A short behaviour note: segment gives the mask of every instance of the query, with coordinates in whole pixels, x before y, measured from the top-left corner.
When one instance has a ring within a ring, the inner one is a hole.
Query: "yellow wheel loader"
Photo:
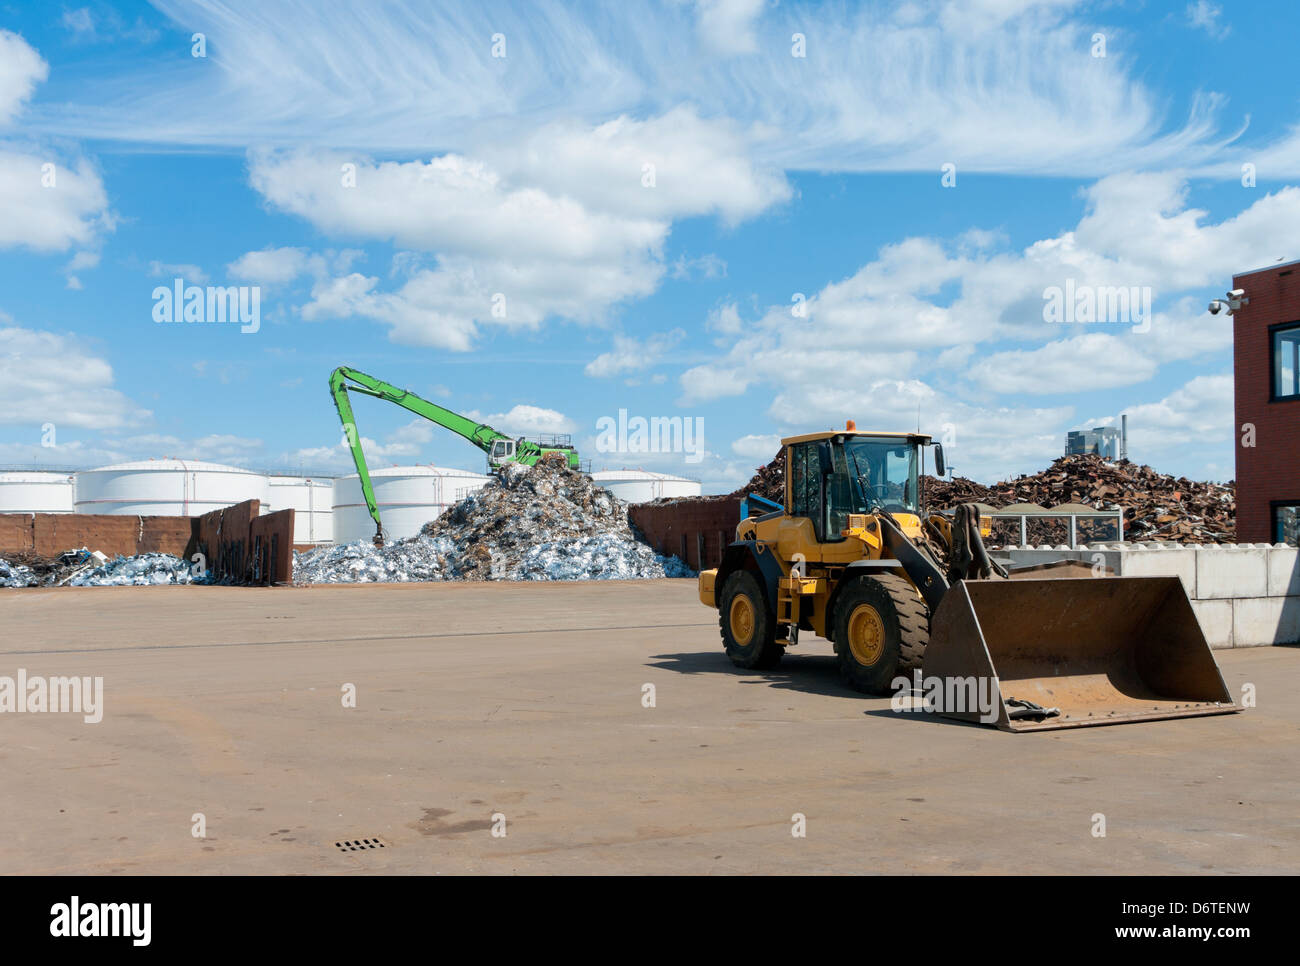
[[[851,420],[844,429],[783,439],[786,463],[784,507],[751,516],[747,507],[718,568],[700,572],[700,602],[717,609],[723,645],[734,665],[751,669],[773,668],[804,631],[832,641],[842,678],[854,689],[871,694],[904,693],[914,707],[1015,732],[1231,712],[1237,711],[1178,577],[1097,577],[1074,579],[1013,579],[988,557],[982,539],[991,532],[973,505],[958,507],[954,516],[924,513],[919,486],[924,449],[933,446],[938,475],[944,474],[942,447],[921,433],[859,432]]]

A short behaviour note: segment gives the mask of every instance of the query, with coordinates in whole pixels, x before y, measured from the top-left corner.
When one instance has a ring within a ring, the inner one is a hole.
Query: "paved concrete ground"
[[[105,716],[97,725],[66,714],[0,714],[0,873],[639,872],[1295,873],[1300,867],[1300,696],[1300,650],[1285,647],[1216,652],[1231,691],[1257,684],[1259,706],[1245,714],[1024,735],[889,713],[885,699],[864,699],[839,685],[828,645],[810,642],[773,673],[740,673],[721,654],[714,617],[695,601],[692,581],[327,587],[295,589],[105,588],[0,592],[0,675],[103,675]],[[334,842],[376,836],[387,842],[382,850],[342,853]],[[343,684],[357,686],[357,708],[342,707]],[[191,836],[193,815],[206,816],[207,839]],[[806,838],[791,836],[793,814],[806,815]],[[1106,815],[1107,837],[1092,836],[1094,813]],[[491,835],[493,813],[505,815],[505,838]],[[641,706],[646,683],[656,686],[656,708]]]

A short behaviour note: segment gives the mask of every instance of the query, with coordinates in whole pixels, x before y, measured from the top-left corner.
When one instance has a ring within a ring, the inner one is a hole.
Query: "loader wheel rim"
[[[729,620],[732,634],[738,646],[747,647],[753,638],[755,629],[755,615],[752,603],[746,596],[739,595],[734,598],[730,607]]]
[[[883,656],[885,641],[885,624],[878,611],[870,604],[860,604],[851,614],[848,624],[848,641],[851,653],[858,663],[868,667],[874,665]]]

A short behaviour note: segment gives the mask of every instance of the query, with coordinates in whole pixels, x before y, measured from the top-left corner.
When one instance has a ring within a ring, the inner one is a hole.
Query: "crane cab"
[[[498,468],[515,460],[517,444],[515,440],[507,439],[499,439],[492,442],[488,455],[488,461],[490,468]]]

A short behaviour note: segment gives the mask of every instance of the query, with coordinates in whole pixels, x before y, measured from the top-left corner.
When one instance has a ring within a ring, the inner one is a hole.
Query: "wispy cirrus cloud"
[[[1210,93],[1193,96],[1179,114],[1145,84],[1117,29],[1110,30],[1107,57],[1094,57],[1090,45],[1097,9],[1079,19],[1080,0],[983,0],[862,6],[716,0],[671,4],[633,0],[610,7],[524,3],[449,6],[397,3],[363,9],[334,1],[310,5],[272,0],[256,5],[160,0],[157,8],[179,26],[208,35],[208,59],[197,63],[186,51],[89,88],[81,101],[35,112],[34,129],[71,136],[190,145],[310,144],[398,153],[449,151],[481,156],[524,129],[558,123],[594,126],[616,116],[655,117],[689,103],[707,120],[728,118],[742,128],[755,160],[786,169],[857,171],[934,170],[951,161],[962,170],[1096,176],[1124,168],[1209,165],[1222,160],[1239,132],[1221,130],[1222,99]],[[1300,171],[1300,154],[1287,154],[1289,170]],[[494,56],[494,36],[504,39],[504,56]]]

